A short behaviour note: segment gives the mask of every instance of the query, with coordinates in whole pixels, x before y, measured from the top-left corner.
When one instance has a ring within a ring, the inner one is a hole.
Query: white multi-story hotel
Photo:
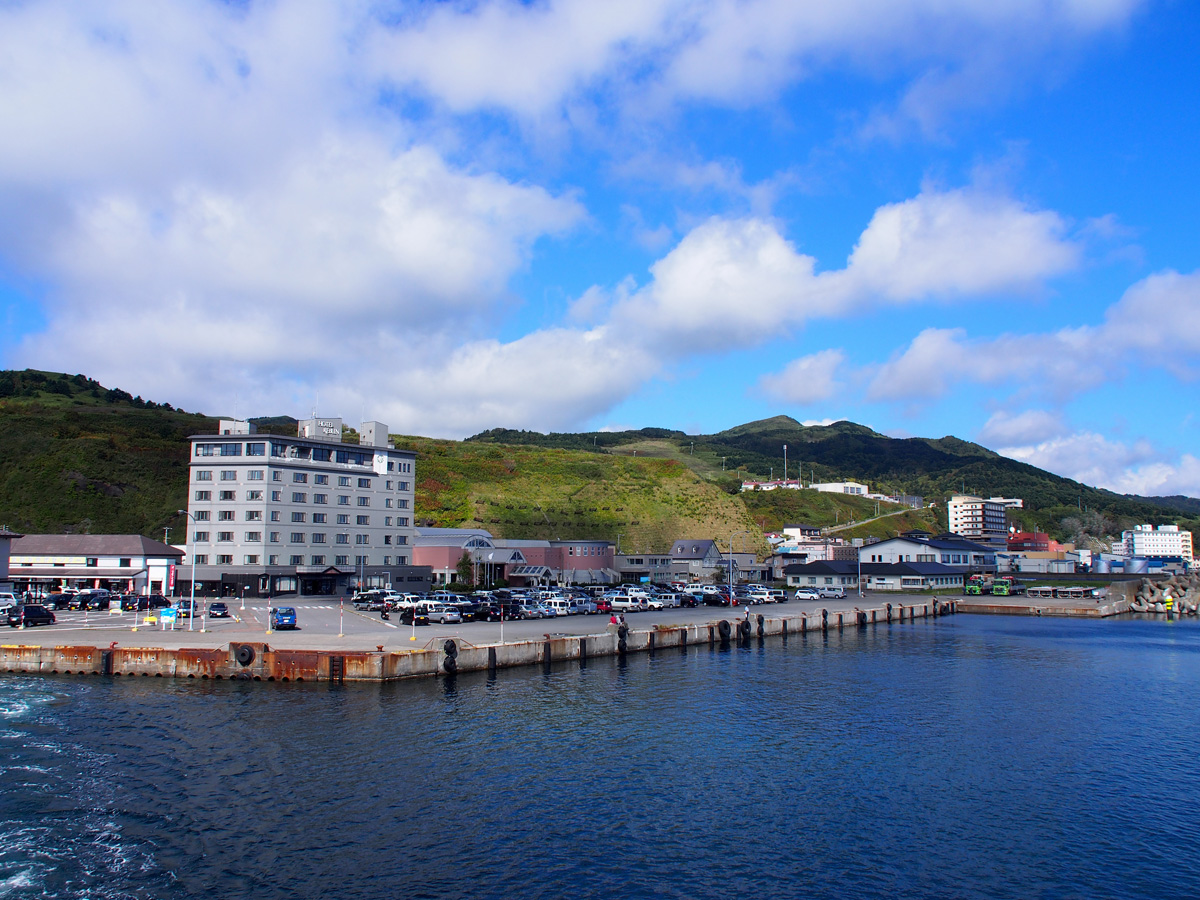
[[[1007,522],[1006,509],[1008,504],[1015,502],[999,498],[988,500],[973,495],[957,494],[951,497],[947,505],[949,531],[969,540],[997,549],[1007,549]]]
[[[1191,567],[1193,560],[1193,536],[1190,531],[1182,530],[1176,525],[1163,525],[1156,527],[1145,523],[1123,532],[1121,541],[1114,544],[1112,552],[1128,558],[1133,557],[1168,559],[1179,559]]]
[[[297,436],[259,435],[253,423],[221,419],[218,434],[191,436],[187,554],[179,576],[190,581],[194,553],[197,588],[208,593],[339,594],[354,586],[422,589],[429,581],[429,568],[412,566],[415,454],[389,445],[386,426],[375,421],[362,424],[359,443],[343,443],[341,418],[316,418],[300,421]]]

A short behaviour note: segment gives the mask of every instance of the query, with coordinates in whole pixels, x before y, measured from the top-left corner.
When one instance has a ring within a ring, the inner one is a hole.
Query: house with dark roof
[[[967,540],[958,535],[949,533],[931,537],[917,536],[924,533],[910,533],[864,546],[860,551],[859,557],[863,564],[872,563],[938,563],[969,574],[996,572],[996,553],[993,548]]]
[[[711,575],[716,568],[724,564],[724,558],[717,543],[713,540],[695,539],[675,540],[672,546],[671,553],[673,570],[676,578],[696,580]]]
[[[839,560],[785,566],[784,573],[790,587],[843,587],[848,593],[858,590],[861,565],[862,589],[876,591],[962,590],[965,575],[963,569],[931,562],[863,563]]]
[[[103,588],[122,593],[171,593],[175,587],[179,564],[185,553],[176,548],[140,535],[20,535],[11,541],[9,575],[15,590],[43,595],[63,589]]]

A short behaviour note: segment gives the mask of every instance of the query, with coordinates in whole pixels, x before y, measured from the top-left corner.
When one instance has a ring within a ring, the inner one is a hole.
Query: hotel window
[[[303,492],[292,492],[292,503],[307,503],[307,494]]]
[[[349,534],[336,534],[336,544],[349,544]]]
[[[312,459],[317,462],[329,462],[332,458],[332,450],[321,448],[314,448],[312,452]]]
[[[370,497],[365,496],[361,496],[357,498],[357,505],[361,507],[366,507],[370,506]]]
[[[278,482],[283,480],[282,472],[277,470],[272,472],[272,481]]]
[[[397,564],[402,565],[408,565],[408,556],[399,556],[395,559],[397,559]]]
[[[281,521],[280,512],[279,510],[270,510],[270,521],[275,522]]]
[[[212,474],[213,474],[211,470],[196,470],[196,481],[213,481]]]
[[[409,508],[409,501],[406,499],[400,498],[402,499],[397,499],[397,507],[403,509]]]
[[[296,544],[305,542],[305,533],[291,533],[290,538],[290,542]]]
[[[245,533],[245,542],[262,542],[262,533],[255,531]]]
[[[347,476],[339,476],[338,481],[338,485],[342,487],[350,486],[352,480]]]
[[[196,564],[201,565],[208,565],[208,558],[207,554],[202,555],[198,554],[194,557]]]
[[[367,478],[359,478],[357,482],[359,488],[367,489],[371,489],[371,479]]]
[[[220,480],[225,481],[237,481],[237,474],[236,470],[221,470],[220,476]]]
[[[257,565],[259,559],[258,555],[244,555],[244,565]]]
[[[385,535],[384,538],[384,544],[387,545],[391,545],[392,541],[392,539],[390,535]]]
[[[260,457],[266,455],[266,445],[262,442],[255,443],[248,443],[246,446],[246,455]]]
[[[312,516],[312,522],[315,524],[325,524],[327,520],[327,515],[323,513],[314,513]]]
[[[303,555],[291,555],[290,558],[290,564],[296,566],[303,565]]]
[[[393,481],[389,480],[387,480],[385,484],[386,490],[392,490],[393,488]]]
[[[232,491],[223,490],[219,492],[219,501],[229,502],[236,501],[235,492]]]
[[[233,521],[235,518],[235,510],[220,510],[218,513],[218,521]]]
[[[286,456],[287,448],[287,444],[276,442],[271,442],[271,456],[276,457],[282,457]]]
[[[386,555],[383,558],[383,565],[390,565],[391,563],[391,557]]]
[[[219,531],[217,537],[218,542],[232,542],[234,538],[233,532],[227,531]]]
[[[392,516],[385,516],[385,520],[384,522],[385,526],[390,527],[392,524]]]
[[[313,502],[316,504],[328,504],[328,494],[319,493],[313,495]]]
[[[195,543],[196,542],[208,542],[210,537],[210,533],[206,531],[196,531],[193,539]]]
[[[274,566],[279,564],[278,563],[279,558],[278,555],[268,555],[268,565]]]
[[[387,508],[391,508],[393,503],[392,498],[385,498],[385,507]]]
[[[350,505],[350,497],[347,495],[338,495],[338,505]]]
[[[197,444],[195,455],[198,457],[210,457],[215,455],[217,445],[213,444]]]
[[[275,503],[281,502],[282,492],[274,489],[271,493],[271,501]]]
[[[348,565],[348,555],[339,555],[335,557],[335,565],[343,566]]]
[[[355,543],[358,545],[364,545],[369,544],[369,535],[365,534],[357,534],[355,537]]]
[[[349,524],[349,516],[346,514],[338,514],[336,518],[337,518],[337,524],[341,525],[345,525]]]
[[[269,538],[270,542],[275,543],[280,542],[280,532],[269,532]]]
[[[403,545],[407,544],[407,535],[396,535],[396,544]]]
[[[325,563],[325,557],[322,555],[315,555],[310,557],[310,564],[315,566],[324,565]]]
[[[313,533],[311,536],[311,542],[315,544],[322,544],[326,543],[326,533]]]
[[[201,510],[196,512],[192,515],[196,521],[208,521],[210,518],[210,511],[206,510]]]
[[[246,492],[246,501],[263,501],[263,491],[259,490],[251,490]]]
[[[370,517],[365,515],[360,515],[356,517],[356,524],[361,526],[370,525]]]
[[[225,443],[221,445],[220,456],[227,457],[236,457],[242,455],[242,443]]]
[[[304,523],[306,520],[306,514],[303,512],[292,512],[291,517],[291,521],[294,523]]]
[[[409,524],[409,519],[406,517],[396,517],[396,525],[399,527],[407,527]]]
[[[299,472],[294,472],[292,479],[294,483],[307,483],[308,477],[307,473]]]
[[[363,565],[361,566],[369,565],[369,557],[365,555],[356,556],[355,565]]]
[[[314,476],[314,483],[320,485],[329,485],[329,475],[318,474]]]
[[[398,484],[398,490],[405,491],[409,490],[409,482],[405,481],[399,481]]]

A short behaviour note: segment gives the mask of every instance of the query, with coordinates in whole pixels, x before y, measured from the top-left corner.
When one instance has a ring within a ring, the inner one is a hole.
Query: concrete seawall
[[[878,608],[774,617],[758,614],[748,620],[739,617],[685,625],[659,625],[640,630],[609,625],[605,632],[581,635],[546,635],[544,639],[477,645],[450,639],[430,648],[392,651],[273,649],[265,642],[231,642],[223,648],[159,648],[79,645],[45,646],[12,644],[0,646],[0,671],[30,674],[79,675],[328,682],[361,681],[391,681],[406,678],[537,665],[687,646],[717,646],[769,636],[812,633],[910,621],[958,612],[958,600],[932,600],[915,604],[890,604]]]

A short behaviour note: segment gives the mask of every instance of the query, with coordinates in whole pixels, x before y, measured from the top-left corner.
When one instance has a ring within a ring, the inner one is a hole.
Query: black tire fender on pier
[[[757,633],[761,638],[765,633],[765,617],[761,614],[757,614]]]
[[[252,646],[243,644],[238,647],[235,654],[236,661],[244,667],[249,666],[255,661],[255,651]]]
[[[451,660],[456,660],[458,653],[458,649],[456,643],[453,639],[449,639],[444,642],[443,649],[447,658]]]
[[[718,623],[717,630],[722,640],[728,641],[731,633],[731,626],[728,620],[722,620]]]
[[[455,674],[457,671],[457,663],[455,658],[447,656],[443,663],[443,669],[449,674]]]

